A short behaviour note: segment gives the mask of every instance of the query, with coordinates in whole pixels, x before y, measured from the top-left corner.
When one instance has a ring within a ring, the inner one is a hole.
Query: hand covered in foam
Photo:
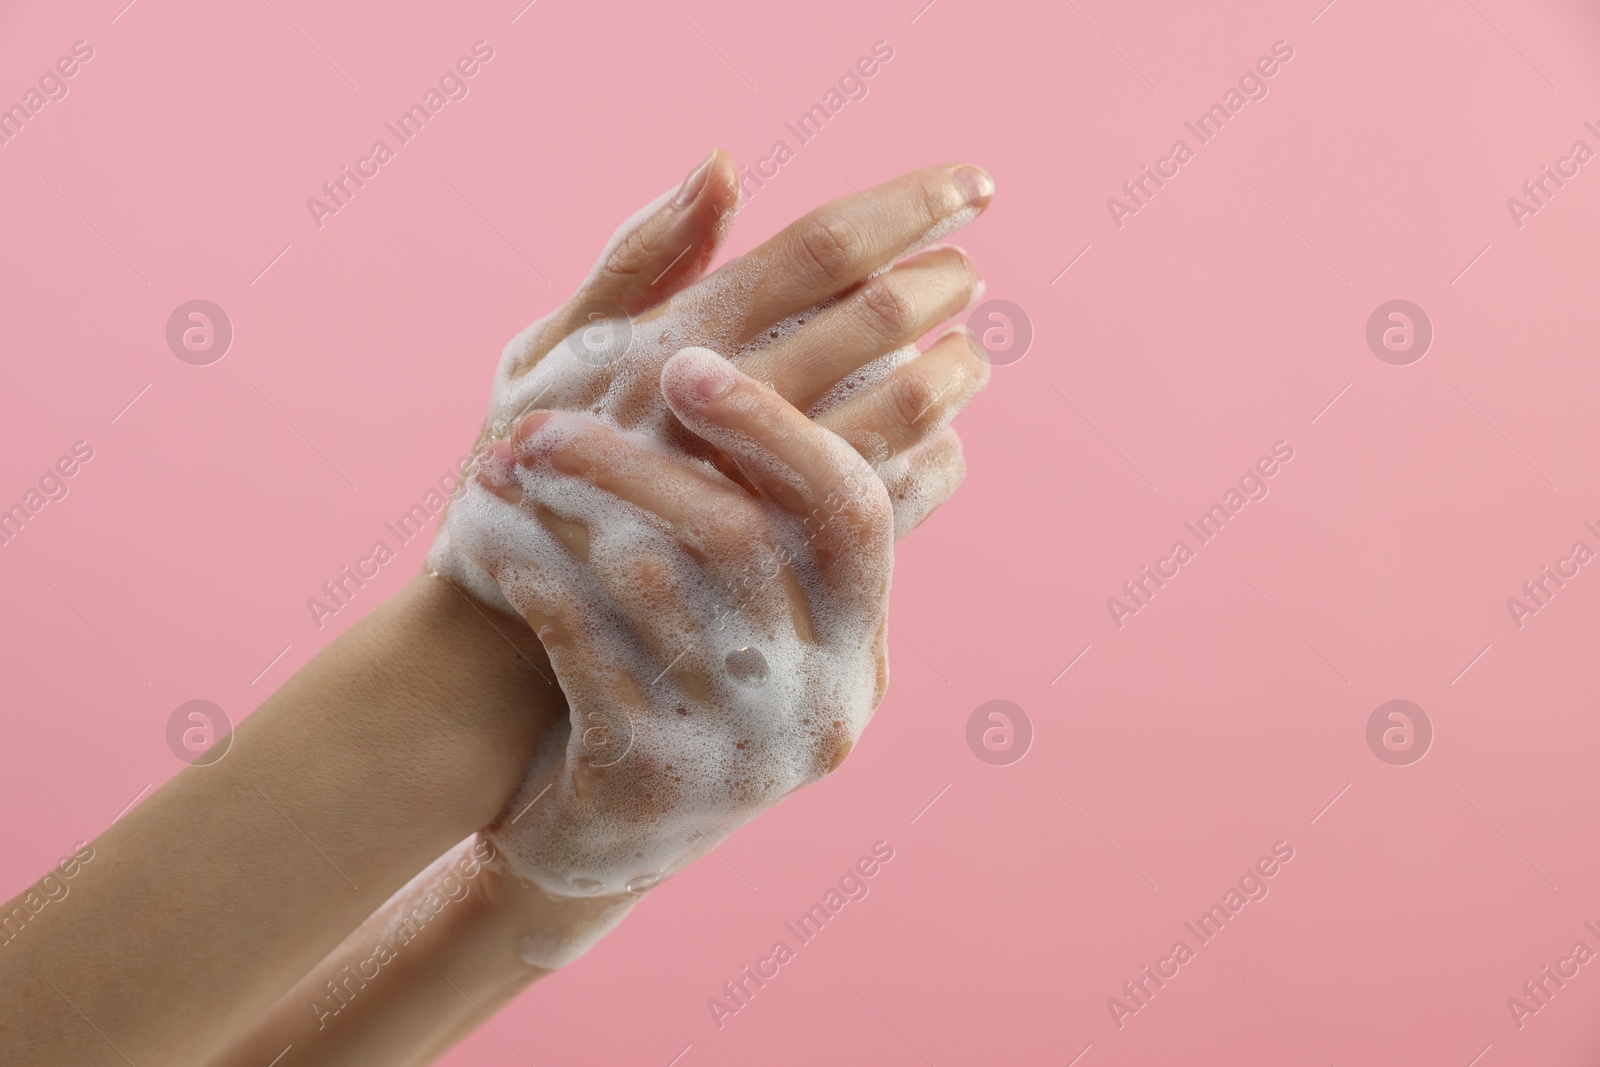
[[[716,459],[715,451],[681,429],[657,387],[663,366],[678,350],[695,345],[715,350],[844,439],[871,463],[890,494],[897,536],[906,534],[952,493],[965,474],[960,440],[948,423],[989,377],[981,349],[964,332],[952,331],[919,354],[916,340],[976,302],[984,287],[960,249],[928,245],[975,218],[988,203],[993,186],[985,172],[966,165],[927,168],[821,208],[708,276],[703,276],[726,236],[737,208],[736,171],[716,153],[673,195],[664,194],[621,227],[572,301],[523,330],[503,351],[480,444],[507,437],[517,419],[533,408],[582,412],[615,429],[636,430],[704,459]],[[512,610],[494,581],[457,546],[461,522],[453,515],[443,526],[429,561],[431,568],[501,610]]]
[[[520,420],[508,441],[499,441],[451,513],[454,546],[487,574],[543,642],[572,711],[568,723],[553,731],[521,790],[489,835],[516,872],[555,896],[613,895],[650,888],[787,793],[830,772],[845,757],[882,696],[887,680],[885,633],[892,562],[893,514],[887,493],[869,465],[844,442],[708,349],[689,348],[665,361],[658,391],[694,450],[578,413],[537,411]],[[697,454],[712,449],[734,465],[737,481]]]

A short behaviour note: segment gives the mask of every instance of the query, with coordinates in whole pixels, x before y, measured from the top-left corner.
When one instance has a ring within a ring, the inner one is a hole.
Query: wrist
[[[420,771],[415,783],[436,793],[434,800],[452,815],[457,839],[493,821],[521,781],[549,725],[566,712],[566,705],[542,646],[525,622],[480,603],[448,580],[423,572],[349,633],[356,648],[337,657],[334,669],[345,675],[342,684],[360,688],[359,702],[372,714],[370,725],[403,746],[386,763],[399,759]]]

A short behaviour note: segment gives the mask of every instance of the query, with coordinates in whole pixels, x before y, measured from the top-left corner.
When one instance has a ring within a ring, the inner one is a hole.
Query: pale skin
[[[502,820],[543,737],[569,710],[541,641],[557,640],[549,606],[525,619],[506,615],[423,573],[322,651],[242,723],[224,760],[181,772],[93,842],[94,858],[74,875],[70,898],[41,910],[0,952],[0,1061],[35,1064],[267,1064],[291,1045],[283,1064],[428,1064],[545,973],[518,952],[524,937],[581,948],[617,922],[641,897],[555,897],[514,876],[501,861],[473,865],[474,831]],[[982,289],[962,252],[940,247],[901,257],[939,218],[987,205],[993,186],[983,171],[960,165],[927,168],[818,209],[740,259],[762,278],[743,328],[754,337],[795,312],[825,304],[802,328],[745,360],[727,393],[694,401],[698,418],[741,432],[824,492],[844,468],[823,441],[851,443],[866,474],[901,454],[951,489],[959,478],[960,446],[947,422],[987,381],[987,365],[964,333],[947,333],[887,378],[810,422],[801,413],[845,374],[957,317]],[[719,152],[689,176],[682,195],[639,223],[535,341],[535,359],[561,341],[596,300],[612,301],[634,316],[679,314],[673,296],[701,282],[737,202],[735,166]],[[685,537],[713,536],[751,490],[787,509],[799,505],[736,454],[722,483],[655,453],[624,450],[573,469],[629,507],[651,508],[645,488],[661,477],[704,478],[702,504],[666,517]],[[385,931],[384,903],[420,871],[445,854],[475,868],[455,883],[467,886],[329,1020],[310,1009],[329,981],[368,958]],[[917,515],[899,515],[893,485],[854,517],[861,551],[880,551],[940,501],[922,501]],[[516,506],[515,492],[483,470],[477,477]],[[824,772],[844,758],[853,737],[830,750]],[[499,455],[538,428],[520,422]],[[869,597],[862,612],[884,610]]]

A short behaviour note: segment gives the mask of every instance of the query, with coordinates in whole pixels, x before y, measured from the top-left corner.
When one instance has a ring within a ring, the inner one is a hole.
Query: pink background
[[[471,442],[500,345],[574,286],[615,224],[718,145],[752,161],[879,39],[895,59],[746,206],[732,248],[740,252],[806,208],[930,161],[972,159],[997,177],[995,206],[962,238],[998,296],[1026,308],[1037,338],[961,419],[971,469],[966,489],[902,546],[894,607],[893,686],[873,728],[839,776],[775,810],[659,891],[590,956],[517,1001],[447,1062],[703,1064],[1560,1064],[1600,1054],[1600,965],[1589,965],[1519,1030],[1505,1001],[1600,922],[1595,651],[1600,635],[1600,574],[1590,565],[1519,631],[1505,601],[1600,519],[1594,261],[1600,164],[1588,166],[1519,230],[1504,202],[1600,120],[1600,13],[1580,0],[1147,4],[824,0],[805,4],[480,2],[414,6],[100,0],[0,8],[0,101],[9,102],[80,38],[96,55],[1,154],[0,505],[10,506],[78,439],[96,456],[0,555],[7,896],[180,768],[163,737],[173,707],[203,697],[242,717],[352,619],[315,629],[304,602],[424,493]],[[304,203],[479,38],[496,51],[471,86],[319,232]],[[1296,455],[1233,523],[1120,631],[1105,604],[1278,439]],[[896,858],[748,1007],[717,1030],[705,1005],[879,839]],[[1120,230],[1104,203],[1280,39],[1296,53],[1255,101]],[[1220,936],[1119,1030],[1106,1004],[1278,840],[1296,855]],[[1426,358],[1403,368],[1378,361],[1363,339],[1368,314],[1393,297],[1420,303],[1437,331]],[[220,363],[190,367],[166,349],[167,315],[194,297],[223,305],[237,334]],[[1366,746],[1367,716],[1392,697],[1421,704],[1437,734],[1420,763],[1391,767]],[[968,715],[997,697],[1018,702],[1036,730],[1025,760],[989,767],[966,747]],[[356,606],[374,605],[422,564],[414,541]]]

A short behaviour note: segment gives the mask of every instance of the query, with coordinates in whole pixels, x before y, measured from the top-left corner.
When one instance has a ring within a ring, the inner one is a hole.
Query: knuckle
[[[930,414],[940,398],[940,391],[923,375],[916,373],[904,373],[894,376],[887,384],[890,402],[897,419],[907,427],[915,428]]]
[[[886,541],[892,536],[894,525],[894,515],[887,491],[880,480],[875,475],[868,479],[865,489],[840,511],[840,516],[850,528],[857,532],[862,543],[871,544]]]
[[[856,228],[841,218],[824,216],[817,216],[802,220],[795,228],[793,242],[795,251],[807,270],[820,281],[838,284],[846,280],[863,255],[864,239]]]
[[[868,283],[859,294],[860,306],[871,329],[883,340],[896,342],[910,330],[916,319],[916,307],[914,299],[904,286],[889,280],[894,275],[886,275]]]
[[[620,279],[631,278],[641,273],[647,264],[655,258],[656,249],[642,227],[630,231],[605,257],[600,266],[600,273],[605,276]]]

